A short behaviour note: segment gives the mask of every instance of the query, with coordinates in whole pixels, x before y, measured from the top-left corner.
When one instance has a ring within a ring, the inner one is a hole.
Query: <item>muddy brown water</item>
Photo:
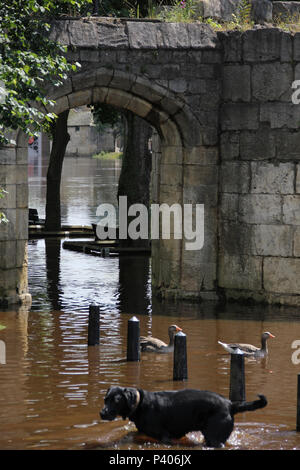
[[[230,450],[240,449],[259,450],[300,449],[300,433],[296,433],[296,410],[297,376],[300,371],[300,365],[292,363],[292,342],[300,338],[300,315],[296,310],[267,307],[258,308],[229,304],[221,310],[195,303],[162,303],[152,298],[150,281],[151,267],[149,257],[100,258],[64,250],[60,239],[40,240],[29,242],[29,284],[33,299],[31,310],[8,311],[0,312],[0,324],[6,327],[0,330],[0,339],[6,345],[6,363],[0,365],[0,449],[151,449],[203,449],[201,432],[189,434],[190,443],[169,445],[153,442],[138,436],[133,424],[120,418],[112,422],[103,422],[98,415],[107,389],[110,385],[135,386],[150,390],[175,390],[185,388],[211,389],[228,397],[229,390],[230,356],[218,345],[217,340],[250,342],[259,346],[261,331],[270,331],[277,337],[269,342],[269,355],[265,360],[245,360],[247,400],[253,400],[259,392],[268,397],[268,406],[261,410],[237,415],[235,428],[226,446]],[[173,381],[173,354],[160,354],[142,353],[140,362],[126,362],[127,322],[134,314],[139,318],[141,334],[151,334],[166,340],[168,325],[177,323],[187,335],[188,377],[186,381]],[[79,177],[89,188],[93,177],[96,188],[90,189],[89,196],[83,191],[89,213],[93,213],[93,199],[107,179],[96,181],[95,176],[99,164],[85,162],[78,164]],[[99,346],[87,347],[88,305],[98,303],[101,309]],[[76,223],[85,223],[90,216],[86,214],[78,220],[78,199],[70,197],[71,208],[65,211],[65,222],[75,223],[70,214],[76,214]],[[31,196],[33,201],[42,200],[44,178],[32,179]],[[74,193],[74,185],[78,184],[73,166],[73,172],[66,184]],[[83,169],[89,166],[86,177]],[[110,175],[113,183],[112,167]]]

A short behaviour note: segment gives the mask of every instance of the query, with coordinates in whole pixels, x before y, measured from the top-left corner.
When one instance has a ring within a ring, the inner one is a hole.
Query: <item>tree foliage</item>
[[[74,11],[79,11],[82,6],[93,0],[62,0],[58,1],[42,0],[0,0],[0,136],[0,144],[9,142],[5,136],[5,129],[22,129],[27,135],[35,135],[42,128],[47,131],[50,124],[57,117],[49,109],[53,103],[45,97],[45,85],[50,83],[55,86],[60,85],[66,78],[69,72],[76,69],[76,64],[69,64],[64,56],[67,48],[49,39],[50,24],[47,19],[63,13],[68,13],[71,7]]]

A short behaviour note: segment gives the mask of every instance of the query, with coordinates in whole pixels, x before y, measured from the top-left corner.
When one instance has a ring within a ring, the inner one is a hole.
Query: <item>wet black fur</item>
[[[166,442],[174,438],[179,438],[192,431],[201,431],[204,436],[206,445],[212,447],[221,447],[229,437],[234,427],[234,415],[239,412],[255,410],[267,406],[267,401],[264,395],[258,395],[260,399],[250,402],[233,402],[214,392],[189,389],[185,389],[178,391],[165,391],[151,392],[136,388],[115,386],[109,388],[104,399],[104,406],[100,413],[101,418],[105,420],[113,420],[118,416],[129,419],[134,422],[139,432]],[[140,395],[140,400],[137,406],[137,390]]]

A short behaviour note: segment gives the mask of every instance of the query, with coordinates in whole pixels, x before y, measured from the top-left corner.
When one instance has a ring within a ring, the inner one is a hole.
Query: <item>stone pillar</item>
[[[0,200],[0,211],[5,213],[9,223],[0,223],[0,305],[3,307],[13,304],[30,304],[31,300],[31,296],[28,292],[27,269],[27,250],[28,228],[28,198],[27,165],[27,147],[24,142],[24,147],[7,146],[0,149],[0,186],[7,191],[4,198]]]
[[[198,216],[197,229],[197,239],[199,243],[194,243],[194,249],[186,250],[188,240],[185,238],[182,249],[182,262],[181,285],[183,297],[190,298],[196,298],[204,300],[217,300],[216,290],[217,280],[218,227],[218,149],[215,145],[210,147],[204,146],[197,146],[184,149],[184,173],[183,196],[183,204],[193,204],[193,231],[195,231],[196,213],[196,205],[202,205],[204,209],[204,220]],[[200,246],[200,242],[202,235],[203,230],[203,246]]]

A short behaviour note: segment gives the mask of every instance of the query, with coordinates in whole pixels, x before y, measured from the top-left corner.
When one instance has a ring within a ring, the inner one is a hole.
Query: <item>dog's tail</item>
[[[263,395],[258,395],[259,399],[249,402],[243,401],[245,402],[232,402],[231,410],[231,414],[234,415],[234,414],[246,411],[253,411],[260,408],[264,408],[267,404],[268,403],[266,397]]]

